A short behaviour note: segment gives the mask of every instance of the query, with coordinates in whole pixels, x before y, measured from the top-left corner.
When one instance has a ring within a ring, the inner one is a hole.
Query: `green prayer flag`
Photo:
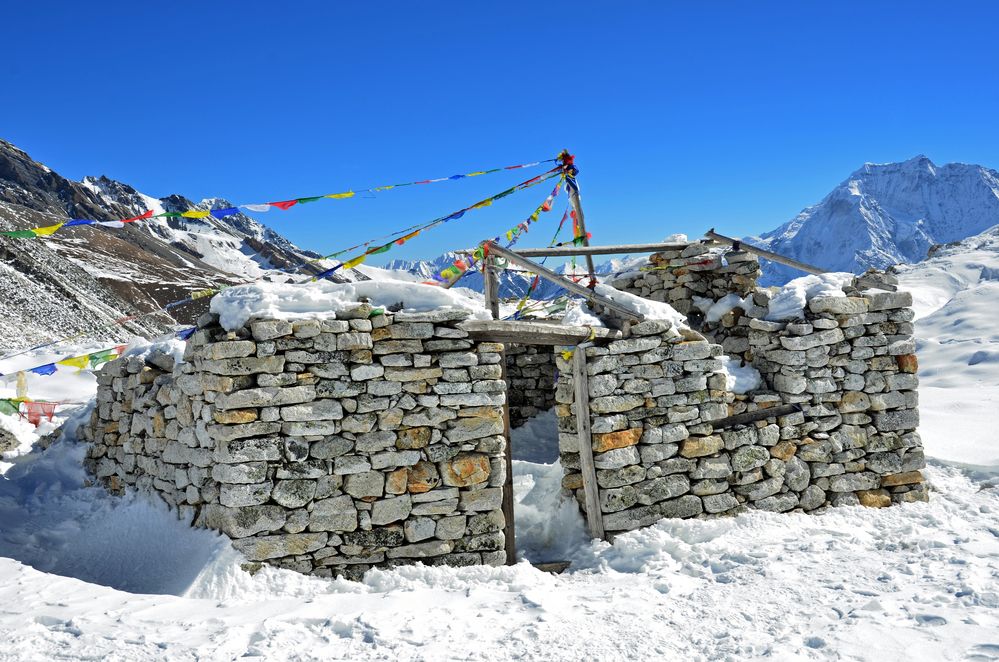
[[[19,403],[13,401],[8,399],[0,399],[0,413],[10,415],[16,415],[19,410]]]
[[[5,236],[16,238],[35,238],[37,235],[31,230],[18,230],[14,231],[8,231],[0,233]]]
[[[297,201],[299,204],[303,204],[313,202],[321,199],[325,196],[315,196],[317,197],[312,197],[298,198]]]
[[[391,249],[393,243],[389,243],[374,249],[368,251],[368,254],[377,254],[386,252]]]

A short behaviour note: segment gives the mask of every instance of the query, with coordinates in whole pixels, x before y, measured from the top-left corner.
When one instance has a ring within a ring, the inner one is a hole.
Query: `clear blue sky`
[[[697,235],[712,226],[739,235],[770,230],[820,198],[863,163],[902,160],[923,152],[938,163],[958,160],[999,167],[999,4],[988,2],[867,2],[383,3],[305,2],[42,3],[18,2],[5,6],[0,134],[69,178],[103,173],[153,195],[223,196],[237,203],[268,201],[440,176],[554,156],[564,146],[577,154],[588,224],[596,243],[658,240],[674,231]],[[455,210],[518,181],[521,171],[382,193],[378,198],[331,201],[257,216],[303,246],[326,252]],[[379,257],[432,257],[443,250],[469,246],[521,221],[546,194],[535,187]],[[544,245],[557,219],[552,213],[522,245]]]

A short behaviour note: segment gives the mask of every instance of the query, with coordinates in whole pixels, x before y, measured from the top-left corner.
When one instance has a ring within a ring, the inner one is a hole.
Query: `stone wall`
[[[593,449],[605,528],[611,532],[641,527],[661,517],[685,517],[731,512],[747,507],[777,511],[812,510],[825,505],[861,504],[875,507],[928,498],[920,470],[925,463],[918,432],[916,361],[909,293],[863,292],[849,285],[845,297],[812,298],[798,321],[766,322],[772,291],[754,287],[759,271],[757,259],[742,251],[723,254],[694,243],[685,249],[651,256],[649,266],[655,269],[619,279],[614,285],[644,297],[667,302],[683,312],[708,311],[713,303],[727,298],[729,312],[698,326],[710,342],[667,335],[658,339],[649,322],[633,327],[634,338],[587,349]],[[564,482],[585,509],[575,430],[571,364],[559,357],[558,408]],[[723,356],[758,369],[765,383],[751,394],[726,392],[724,377],[715,373]],[[717,431],[707,421],[784,404],[798,405],[802,411]]]
[[[509,407],[511,427],[516,428],[532,417],[555,406],[555,380],[556,368],[553,348],[548,346],[506,344],[506,363]]]
[[[368,568],[420,560],[432,564],[501,564],[505,562],[502,487],[506,479],[502,412],[507,388],[501,378],[501,345],[471,341],[458,325],[466,313],[381,314],[363,305],[334,319],[298,321],[261,320],[229,333],[207,318],[188,343],[183,363],[159,353],[113,361],[98,372],[98,402],[89,431],[88,467],[111,491],[120,492],[129,486],[158,494],[170,504],[193,514],[198,524],[225,532],[246,558],[317,575],[358,576]]]
[[[743,297],[754,290],[760,274],[759,263],[755,256],[744,251],[731,251],[725,252],[701,243],[693,243],[683,248],[652,254],[643,271],[624,274],[611,283],[612,287],[649,299],[667,303],[683,314],[689,314],[695,307],[694,303],[696,296],[716,301],[733,292]]]

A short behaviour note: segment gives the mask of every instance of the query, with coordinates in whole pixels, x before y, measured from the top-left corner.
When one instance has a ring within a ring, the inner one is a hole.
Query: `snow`
[[[817,275],[809,275],[792,280],[778,290],[769,303],[768,320],[777,321],[800,319],[804,319],[804,308],[809,300],[816,297],[830,297],[834,296],[845,297],[845,293],[842,288],[853,280],[853,274],[840,272]]]
[[[323,281],[296,284],[263,282],[229,288],[212,298],[210,310],[220,316],[220,324],[228,330],[235,330],[254,318],[282,319],[331,318],[338,312],[357,306],[361,298],[367,298],[373,307],[394,308],[401,303],[404,312],[423,312],[442,308],[468,311],[472,319],[490,319],[490,313],[485,310],[481,297],[463,288],[446,289],[436,286],[397,280],[374,280],[340,284]]]
[[[629,293],[618,290],[608,285],[599,283],[594,287],[595,292],[641,315],[650,320],[662,320],[669,321],[677,328],[686,328],[686,318],[667,303],[649,300]]]
[[[605,326],[602,320],[594,314],[591,308],[581,302],[574,302],[562,319],[562,324],[566,325],[596,327],[603,327]]]
[[[744,394],[759,388],[763,383],[762,377],[758,370],[750,364],[741,365],[737,365],[735,360],[728,356],[721,356],[722,368],[721,372],[726,375],[726,389],[737,394]]]
[[[740,308],[746,312],[752,305],[752,294],[740,298],[737,293],[731,293],[716,301],[703,297],[693,297],[694,304],[705,314],[705,321],[709,323],[717,323],[727,314],[736,308]]]
[[[159,502],[138,494],[119,498],[87,485],[80,463],[85,449],[73,440],[72,427],[88,415],[80,409],[60,442],[10,459],[0,472],[0,657],[7,659],[304,659],[698,659],[995,660],[999,655],[999,541],[995,529],[999,504],[999,456],[994,413],[999,403],[999,348],[994,311],[999,258],[995,234],[978,237],[900,273],[902,288],[914,288],[918,305],[921,417],[931,501],[878,510],[844,506],[813,515],[752,512],[713,520],[664,520],[650,527],[617,536],[613,543],[588,541],[579,511],[561,492],[555,414],[547,411],[513,432],[516,532],[522,561],[514,566],[457,568],[414,566],[368,572],[363,582],[319,580],[267,566],[252,576],[240,570],[240,558],[221,535],[191,528]],[[568,572],[557,576],[536,570],[527,561],[571,560]],[[332,304],[353,299],[324,285],[319,291]],[[0,425],[22,425],[18,438],[29,442],[33,434],[19,422],[0,419]],[[61,371],[49,379],[71,388]]]

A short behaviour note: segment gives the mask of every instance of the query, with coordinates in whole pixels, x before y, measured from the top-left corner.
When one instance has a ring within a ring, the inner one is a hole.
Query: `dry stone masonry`
[[[506,360],[509,413],[512,428],[520,427],[524,422],[542,412],[547,411],[555,405],[555,376],[556,370],[554,353],[550,346],[524,345],[506,344]]]
[[[774,291],[755,287],[760,265],[750,254],[692,245],[652,256],[648,268],[615,281],[617,287],[688,313],[693,329],[654,319],[632,325],[625,337],[564,348],[501,344],[472,339],[462,324],[468,313],[444,309],[422,313],[387,313],[363,303],[330,319],[254,320],[229,333],[205,315],[180,361],[156,351],[111,362],[98,374],[98,403],[89,428],[88,469],[111,490],[142,489],[193,515],[197,524],[225,532],[248,559],[317,575],[357,577],[371,567],[416,562],[457,565],[505,563],[508,520],[503,509],[508,464],[504,407],[515,426],[555,403],[564,490],[586,505],[571,352],[585,352],[594,480],[603,528],[610,535],[652,524],[659,519],[716,516],[751,509],[810,512],[828,505],[884,506],[927,498],[918,425],[916,361],[910,296],[903,292],[863,290],[847,284],[842,296],[813,296],[796,319],[770,321]],[[755,366],[764,384],[747,394],[730,391],[724,363]],[[722,419],[755,411],[758,419],[739,425]]]
[[[364,305],[333,319],[297,321],[257,320],[229,334],[207,317],[187,345],[184,363],[159,353],[110,362],[99,374],[98,405],[92,417],[88,463],[93,473],[115,493],[132,486],[159,494],[170,504],[195,512],[199,524],[225,532],[246,558],[321,576],[360,576],[367,568],[416,561],[455,565],[505,563],[504,517],[501,509],[506,472],[502,414],[506,395],[499,344],[471,341],[457,325],[468,313],[448,311],[381,314]]]

